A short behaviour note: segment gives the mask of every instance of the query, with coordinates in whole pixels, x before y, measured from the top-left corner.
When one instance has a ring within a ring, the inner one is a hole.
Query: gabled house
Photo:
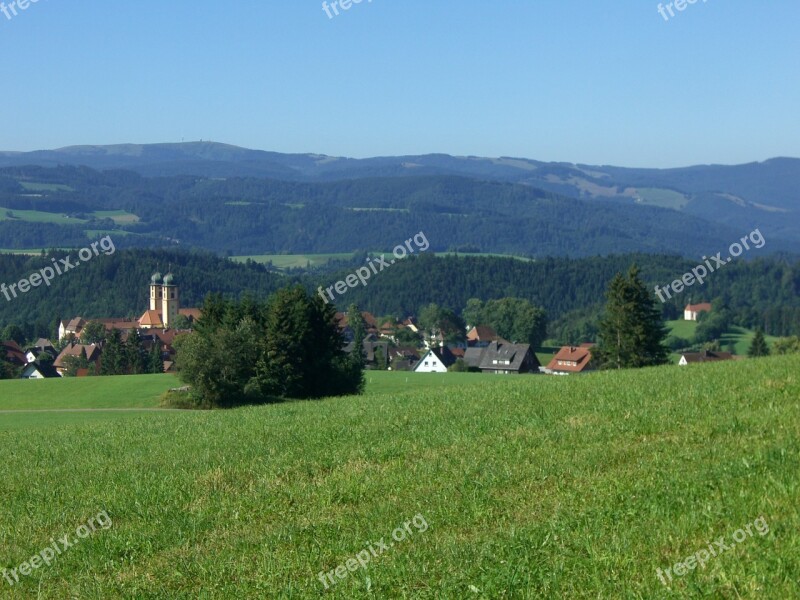
[[[80,334],[87,322],[87,321],[80,317],[76,317],[68,321],[60,320],[59,331],[59,341],[72,337],[73,338],[79,338]]]
[[[472,347],[465,349],[464,360],[471,369],[477,369],[484,373],[505,374],[515,374],[538,373],[540,364],[529,344],[512,344],[505,341],[493,341],[484,347]]]
[[[20,377],[22,379],[37,379],[58,378],[60,375],[52,363],[44,363],[37,361],[35,361],[28,364],[24,369]]]
[[[415,347],[409,346],[397,346],[399,347],[389,348],[389,354],[390,370],[399,371],[411,371],[420,359],[419,352]]]
[[[684,310],[684,320],[689,321],[697,321],[700,313],[703,312],[712,312],[712,304],[705,302],[707,303],[691,304],[687,304]]]
[[[93,365],[96,371],[98,361],[102,353],[100,346],[96,344],[86,345],[71,343],[64,348],[54,362],[53,365],[61,376],[63,377],[69,366],[67,358],[71,356],[76,357],[80,357],[83,351],[85,351],[88,362]]]
[[[448,369],[456,360],[451,351],[446,347],[430,348],[422,357],[412,370],[416,373],[445,373]]]
[[[0,360],[4,360],[9,363],[17,367],[21,367],[27,364],[28,360],[25,352],[13,339],[8,341],[0,342]]]
[[[722,352],[705,350],[697,353],[686,353],[682,354],[678,364],[681,366],[685,366],[688,364],[697,363],[716,362],[720,361],[733,360],[734,358],[733,354],[728,352]]]
[[[415,333],[419,333],[419,326],[418,322],[416,318],[412,316],[410,316],[402,322],[402,326],[406,327]]]
[[[592,357],[590,349],[594,344],[583,344],[579,347],[571,346],[565,346],[560,349],[546,367],[545,373],[563,375],[581,373],[589,371],[593,368],[591,363]]]
[[[479,325],[474,327],[467,333],[466,338],[468,347],[486,347],[492,342],[505,342],[492,327],[485,325]]]
[[[353,330],[350,324],[348,314],[343,312],[336,312],[334,318],[334,319],[339,329],[345,337],[345,341],[349,343],[353,341]],[[371,313],[364,311],[362,313],[361,312],[365,327],[365,333],[377,336],[379,332],[376,319]]]

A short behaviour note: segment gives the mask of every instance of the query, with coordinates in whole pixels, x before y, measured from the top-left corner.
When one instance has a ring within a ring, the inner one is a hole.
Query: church
[[[199,309],[181,309],[179,291],[175,278],[172,273],[168,273],[162,277],[161,273],[157,272],[151,277],[149,292],[149,308],[139,319],[139,327],[145,329],[153,328],[166,329],[173,327],[179,315],[187,316],[191,320],[195,317],[199,317]]]
[[[85,319],[81,317],[76,317],[68,321],[61,321],[59,328],[59,341],[70,337],[79,338],[84,326],[90,321],[101,322],[107,330],[117,329],[127,331],[135,329],[154,330],[165,330],[174,329],[180,316],[185,317],[191,324],[199,319],[202,313],[199,308],[180,308],[180,293],[175,276],[170,272],[163,276],[159,271],[152,275],[149,285],[149,307],[139,319],[113,318],[105,318]]]

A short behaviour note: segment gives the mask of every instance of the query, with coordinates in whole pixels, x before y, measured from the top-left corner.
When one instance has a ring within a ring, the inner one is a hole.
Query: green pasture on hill
[[[279,269],[300,268],[306,268],[307,266],[316,267],[324,265],[333,259],[346,260],[352,258],[352,253],[336,253],[332,254],[311,254],[283,255],[279,254],[265,255],[237,256],[231,258],[237,262],[245,262],[249,259],[260,264],[272,263],[274,267]]]
[[[735,349],[734,354],[744,356],[746,356],[753,339],[755,335],[755,331],[737,326],[731,326],[728,332],[722,335],[720,341],[723,351],[727,351],[729,344],[733,344]],[[694,321],[687,321],[681,319],[677,320],[669,321],[665,323],[670,335],[673,335],[691,341],[694,339],[698,323]],[[765,339],[770,347],[780,338],[773,336],[765,335]]]
[[[412,376],[400,373],[375,373],[365,395],[222,411],[160,411],[112,420],[70,421],[48,427],[0,430],[5,476],[0,491],[0,568],[13,569],[104,509],[114,522],[11,585],[0,578],[1,598],[488,598],[794,598],[800,576],[800,355],[701,365],[596,373],[578,377]],[[729,545],[736,531],[762,517],[770,532],[749,537],[664,587],[657,574],[722,537]],[[143,407],[172,382],[165,376],[142,377],[147,393],[135,394],[139,378],[124,378],[116,393]],[[73,385],[100,385],[72,402],[92,402],[113,379],[75,379]],[[387,547],[362,568],[349,559],[383,539]],[[317,574],[332,571],[347,575],[325,590]],[[403,540],[391,539],[394,531],[416,518]],[[8,382],[0,382],[0,403],[9,404]]]

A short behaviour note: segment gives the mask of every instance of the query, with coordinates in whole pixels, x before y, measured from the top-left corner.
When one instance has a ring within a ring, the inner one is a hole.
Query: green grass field
[[[333,259],[346,260],[352,258],[352,253],[335,253],[333,254],[313,254],[283,255],[264,255],[236,256],[231,259],[237,262],[245,262],[249,259],[260,264],[264,264],[271,262],[277,269],[302,268],[306,268],[309,264],[313,267],[323,266]]]
[[[732,326],[729,331],[722,335],[720,343],[723,350],[727,351],[729,344],[733,344],[735,349],[734,354],[744,356],[746,356],[749,348],[755,335],[755,331],[737,326]],[[670,335],[672,335],[692,341],[695,335],[698,323],[694,321],[687,321],[681,319],[677,320],[669,321],[665,323]],[[773,336],[765,335],[765,339],[770,347],[780,338]]]
[[[348,260],[353,257],[353,253],[332,253],[330,254],[275,254],[240,256],[230,257],[237,262],[245,262],[249,259],[260,264],[271,262],[277,269],[306,268],[309,264],[313,267],[323,266],[332,260]],[[463,256],[478,256],[509,257],[524,261],[533,261],[534,259],[516,256],[487,253],[471,253],[437,252],[435,256],[447,256],[459,254]],[[392,250],[371,253],[374,257],[383,254],[391,254]]]
[[[105,218],[109,218],[119,225],[127,225],[139,222],[140,218],[136,215],[123,210],[113,210],[111,211],[95,211],[91,213],[92,216],[99,219]]]
[[[67,216],[63,214],[33,210],[19,210],[0,207],[0,221],[13,219],[26,222],[58,224],[63,225],[84,224],[87,220]],[[105,218],[109,218],[119,225],[133,224],[139,221],[139,217],[134,214],[121,210],[116,210],[112,211],[94,211],[88,215],[100,219]],[[7,213],[11,213],[12,217]]]
[[[219,411],[160,411],[102,420],[68,418],[51,426],[0,430],[4,475],[0,495],[0,568],[12,569],[105,509],[113,522],[12,586],[0,577],[2,598],[481,598],[794,598],[800,576],[800,356],[565,377],[415,376],[398,373],[367,374],[369,391],[362,396]],[[62,404],[147,405],[176,379],[153,377],[73,380]],[[735,532],[763,516],[770,533],[748,538],[664,587],[656,574],[722,537],[729,545]],[[316,575],[336,568],[383,538],[387,548],[363,568],[356,568],[327,591]],[[40,395],[7,386],[37,382],[0,382],[0,405],[24,406]],[[402,542],[396,528],[420,515]]]
[[[0,221],[9,220],[15,220],[27,222],[58,224],[85,224],[87,220],[70,217],[64,214],[60,214],[33,210],[19,210],[0,207]],[[13,217],[9,217],[8,213],[12,213]]]
[[[637,188],[637,192],[643,204],[678,210],[684,208],[689,201],[689,198],[683,194],[673,190],[660,188]]]
[[[29,182],[21,181],[20,184],[25,190],[30,191],[74,191],[73,187],[63,184],[58,184],[34,182]]]

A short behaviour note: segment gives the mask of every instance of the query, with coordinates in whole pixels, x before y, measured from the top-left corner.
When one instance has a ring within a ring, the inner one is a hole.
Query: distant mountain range
[[[618,236],[621,250],[694,252],[712,240],[732,242],[756,227],[783,248],[797,249],[800,237],[800,159],[782,158],[735,166],[704,165],[673,169],[642,169],[543,162],[522,158],[457,157],[442,154],[354,159],[311,154],[281,154],[210,142],[169,144],[85,146],[30,152],[0,152],[0,174],[13,177],[14,167],[85,166],[99,171],[124,170],[165,181],[184,176],[247,181],[251,196],[226,200],[250,206],[271,200],[261,207],[271,212],[271,218],[288,217],[296,221],[297,212],[288,215],[275,194],[284,192],[296,211],[332,194],[332,199],[313,209],[337,207],[341,209],[374,209],[424,213],[434,208],[438,220],[472,216],[494,211],[490,181],[504,186],[496,189],[502,198],[534,198],[546,205],[540,213],[531,202],[519,206],[519,217],[536,219],[536,231],[546,228],[557,237],[561,226],[564,240],[546,245],[551,252],[569,248],[568,236],[602,237],[601,245],[579,243],[577,254],[608,251],[611,240]],[[538,243],[479,242],[464,235],[461,227],[449,224],[444,246],[472,245],[484,251],[508,251],[509,246],[536,251]],[[131,191],[116,190],[120,198],[129,197],[129,206],[103,199],[102,209],[132,210]],[[263,251],[286,250],[292,244],[267,242]],[[699,233],[701,239],[687,247],[675,243],[677,228],[680,242]],[[491,217],[514,218],[513,206]],[[404,219],[384,214],[393,225],[402,228]],[[331,248],[331,243],[301,249],[305,252]],[[519,224],[508,229],[510,235],[525,235]],[[315,237],[302,230],[300,238],[314,244]],[[356,194],[358,203],[346,201],[349,190]],[[233,193],[229,185],[214,193]],[[499,234],[503,228],[495,223],[491,232]],[[577,215],[588,223],[583,231]],[[220,244],[201,244],[218,250]],[[365,194],[374,194],[365,205]],[[142,222],[148,216],[136,213]],[[420,221],[409,217],[407,223]]]

